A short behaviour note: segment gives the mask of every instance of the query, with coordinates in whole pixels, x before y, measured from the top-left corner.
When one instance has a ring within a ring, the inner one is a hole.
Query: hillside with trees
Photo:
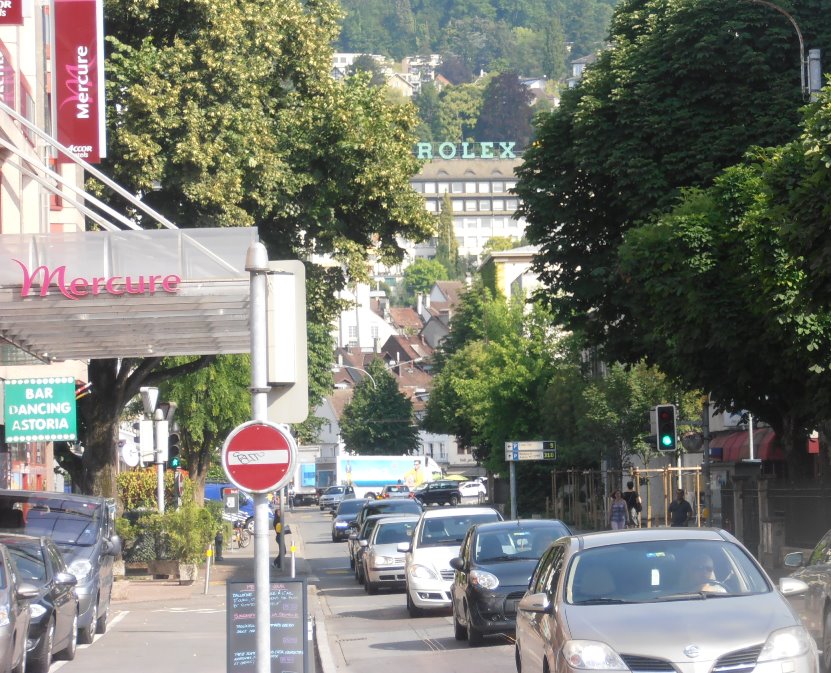
[[[397,60],[417,54],[438,53],[443,56],[448,79],[454,84],[462,83],[481,71],[513,70],[530,77],[546,75],[549,79],[563,78],[569,60],[595,53],[606,40],[613,10],[618,0],[393,0],[342,0],[345,15],[340,36],[335,46],[337,51],[381,54]]]

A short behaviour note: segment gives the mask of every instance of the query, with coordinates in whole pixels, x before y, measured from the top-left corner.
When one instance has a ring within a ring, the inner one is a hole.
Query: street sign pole
[[[252,421],[267,421],[267,396],[270,388],[267,384],[267,343],[266,302],[268,262],[267,250],[261,242],[255,241],[249,247],[246,257],[246,269],[250,274],[251,381]],[[267,493],[257,493],[253,495],[255,510],[255,596],[256,626],[256,673],[271,673],[270,625],[270,596],[268,508]]]

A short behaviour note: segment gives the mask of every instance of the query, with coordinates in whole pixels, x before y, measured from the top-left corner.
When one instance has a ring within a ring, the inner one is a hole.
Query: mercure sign
[[[103,294],[118,295],[151,295],[157,292],[176,293],[182,280],[180,276],[174,274],[164,275],[112,276],[83,277],[67,278],[66,266],[60,266],[52,270],[42,265],[31,270],[19,260],[13,259],[21,268],[23,275],[20,297],[28,297],[33,286],[40,286],[36,293],[45,297],[53,284],[64,297],[73,300],[77,300],[83,297]]]

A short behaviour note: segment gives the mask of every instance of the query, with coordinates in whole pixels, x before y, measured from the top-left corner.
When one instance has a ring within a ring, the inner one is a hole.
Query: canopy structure
[[[711,438],[709,444],[711,458],[725,462],[735,462],[750,458],[749,434],[746,430],[722,434]],[[753,457],[757,459],[782,461],[785,457],[773,430],[768,427],[754,428],[754,446]]]
[[[0,365],[109,358],[240,353],[250,351],[249,303],[250,277],[244,266],[249,245],[258,239],[256,228],[205,228],[0,235]]]

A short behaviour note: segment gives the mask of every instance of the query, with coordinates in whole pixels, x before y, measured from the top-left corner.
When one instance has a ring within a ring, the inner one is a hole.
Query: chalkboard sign
[[[306,585],[306,579],[288,579],[270,582],[271,673],[306,673],[308,651]],[[256,673],[256,602],[254,582],[228,581],[226,609],[227,617],[227,673]]]

